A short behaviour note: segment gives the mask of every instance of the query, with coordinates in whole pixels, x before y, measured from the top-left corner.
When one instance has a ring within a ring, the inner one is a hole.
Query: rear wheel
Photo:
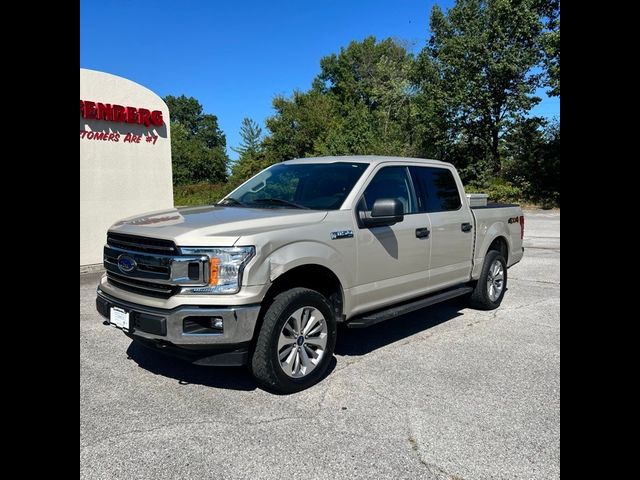
[[[256,379],[269,388],[285,393],[291,393],[310,387],[322,378],[332,358],[336,339],[336,323],[332,308],[324,297],[316,291],[303,288],[294,288],[278,295],[265,313],[251,362],[251,368]]]
[[[507,265],[503,255],[499,251],[492,250],[487,253],[484,262],[480,277],[470,298],[470,304],[475,308],[483,310],[491,310],[496,308],[501,304],[506,290],[507,282]]]

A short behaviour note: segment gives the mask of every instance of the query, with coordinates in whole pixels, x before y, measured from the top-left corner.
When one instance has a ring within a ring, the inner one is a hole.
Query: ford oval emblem
[[[135,260],[130,256],[123,254],[118,257],[117,262],[118,267],[120,271],[124,273],[128,273],[132,271],[136,268],[137,264]]]

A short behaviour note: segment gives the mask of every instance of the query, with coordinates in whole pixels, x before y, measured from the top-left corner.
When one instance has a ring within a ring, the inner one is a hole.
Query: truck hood
[[[222,206],[175,208],[138,215],[121,220],[113,225],[108,231],[171,240],[179,246],[233,246],[241,236],[289,228],[294,228],[320,222],[326,217],[328,211],[303,210],[272,208],[253,208]]]

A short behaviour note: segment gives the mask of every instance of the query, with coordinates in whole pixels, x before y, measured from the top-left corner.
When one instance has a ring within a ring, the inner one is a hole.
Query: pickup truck
[[[471,207],[454,165],[435,160],[372,156],[347,156],[297,159],[274,164],[245,182],[215,205],[164,210],[120,220],[109,229],[104,250],[105,274],[98,285],[96,305],[106,324],[115,326],[139,343],[200,365],[248,365],[255,378],[269,390],[290,393],[310,387],[322,378],[334,353],[339,324],[355,329],[394,319],[403,314],[464,294],[472,307],[489,310],[499,307],[507,288],[507,269],[523,258],[524,217],[518,205],[489,205]]]

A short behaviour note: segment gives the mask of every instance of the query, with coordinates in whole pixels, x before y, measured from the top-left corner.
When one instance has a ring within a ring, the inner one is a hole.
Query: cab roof
[[[449,164],[438,160],[417,158],[388,156],[366,155],[354,155],[350,156],[334,156],[312,157],[288,160],[283,162],[285,164],[321,163],[333,163],[337,162],[354,163],[364,163],[372,165],[389,162],[394,163],[401,163],[414,162],[423,163],[429,165],[451,165]]]

